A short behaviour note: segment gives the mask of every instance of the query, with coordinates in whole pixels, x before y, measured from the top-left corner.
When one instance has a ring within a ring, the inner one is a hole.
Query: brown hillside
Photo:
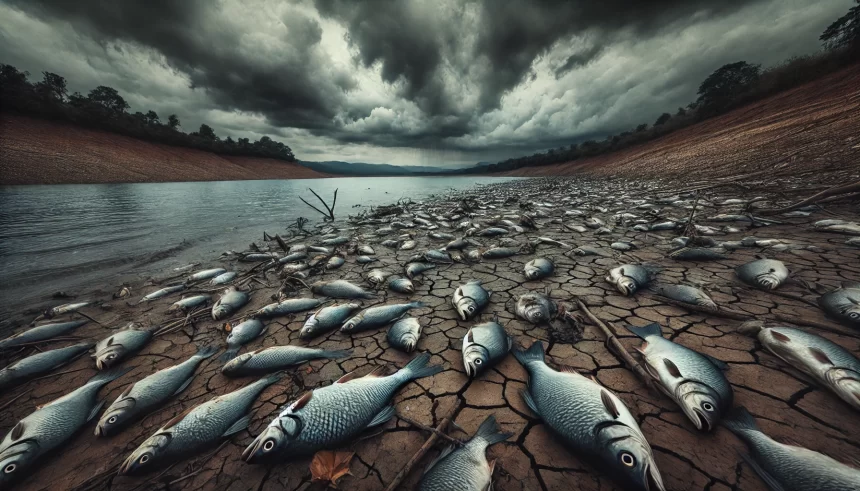
[[[194,181],[315,178],[329,176],[289,162],[265,158],[226,156],[200,150],[155,143],[102,131],[12,114],[0,114],[0,184],[46,184],[79,183]]]
[[[656,177],[669,175],[701,177],[728,176],[771,169],[818,170],[860,169],[860,65],[855,65],[842,71],[667,135],[653,141],[613,153],[567,163],[517,169],[501,175],[522,176],[568,175],[578,173]]]

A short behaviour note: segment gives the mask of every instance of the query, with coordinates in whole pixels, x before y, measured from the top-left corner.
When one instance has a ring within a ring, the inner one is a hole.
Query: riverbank
[[[542,291],[574,313],[577,299],[601,320],[614,323],[628,352],[641,343],[621,327],[659,322],[668,338],[726,362],[737,405],[747,406],[767,434],[791,440],[845,462],[860,449],[860,424],[853,409],[828,390],[808,386],[754,340],[737,332],[739,321],[669,305],[645,289],[627,298],[604,280],[607,271],[625,262],[657,266],[657,283],[703,286],[720,307],[770,323],[796,318],[820,327],[810,329],[855,353],[860,349],[860,332],[827,319],[802,282],[787,282],[774,293],[748,288],[735,277],[732,269],[762,254],[785,262],[793,277],[828,289],[860,278],[855,262],[859,250],[845,243],[848,236],[815,230],[811,223],[833,216],[818,210],[807,216],[768,216],[779,223],[753,229],[741,219],[736,224],[706,220],[720,213],[733,214],[743,205],[721,205],[726,199],[768,197],[757,206],[775,207],[794,202],[806,184],[802,177],[746,181],[743,193],[731,187],[703,189],[698,197],[688,190],[691,182],[563,179],[557,178],[495,184],[411,205],[387,216],[369,216],[312,229],[312,236],[289,238],[286,229],[268,231],[283,234],[289,243],[321,244],[324,239],[342,235],[354,244],[372,245],[378,261],[363,269],[347,244],[340,248],[347,262],[340,269],[312,269],[305,283],[343,279],[371,288],[364,280],[373,267],[399,275],[412,256],[445,245],[449,239],[433,239],[429,233],[465,234],[462,222],[474,223],[477,230],[494,225],[508,228],[502,239],[470,234],[486,248],[506,240],[521,253],[507,258],[437,265],[417,278],[415,294],[407,296],[381,288],[363,306],[414,300],[425,304],[411,312],[424,328],[415,352],[429,352],[444,371],[404,386],[393,399],[398,414],[427,426],[436,426],[458,401],[464,406],[453,418],[470,435],[490,413],[512,437],[488,449],[488,459],[495,459],[495,490],[618,490],[610,479],[565,449],[521,399],[529,376],[510,354],[475,380],[464,375],[460,340],[476,321],[460,321],[451,305],[451,296],[459,284],[478,278],[493,294],[483,320],[495,314],[518,346],[544,341],[551,366],[574,368],[617,394],[631,411],[651,445],[667,490],[765,491],[767,487],[737,455],[748,450],[723,427],[706,434],[699,432],[670,399],[650,390],[606,349],[602,332],[594,325],[575,326],[560,319],[535,326],[515,316],[513,305],[521,294]],[[385,327],[350,335],[335,331],[306,342],[298,337],[305,313],[268,321],[268,331],[241,351],[288,344],[353,351],[347,359],[314,361],[289,371],[284,379],[265,390],[254,405],[250,429],[178,462],[165,472],[134,478],[116,476],[118,466],[129,453],[167,421],[184,410],[250,383],[256,378],[228,379],[221,374],[217,355],[204,362],[189,389],[114,438],[95,437],[90,424],[51,456],[16,489],[30,491],[48,489],[323,490],[323,484],[312,482],[308,457],[267,466],[246,465],[239,455],[287,403],[308,390],[327,385],[352,370],[362,375],[379,366],[402,366],[412,357],[389,346]],[[73,334],[80,338],[102,339],[132,321],[148,327],[179,321],[178,330],[158,337],[122,364],[136,368],[100,392],[110,403],[132,382],[187,358],[201,345],[225,346],[223,323],[212,320],[206,307],[187,325],[165,311],[181,294],[138,305],[140,297],[185,278],[190,274],[170,269],[147,281],[129,285],[130,297],[111,298],[123,285],[93,285],[93,294],[54,302],[96,301],[81,311],[94,319]],[[356,453],[338,488],[354,490],[383,490],[431,435],[397,417],[339,449]],[[685,219],[697,200],[697,223],[715,230],[701,232],[722,244],[755,235],[761,245],[726,249],[727,259],[709,262],[684,262],[666,257],[677,230],[641,232],[613,217],[627,212],[652,222]],[[85,356],[42,380],[0,393],[0,432],[5,432],[36,407],[76,388],[95,373],[94,362]],[[239,312],[246,315],[273,301],[280,289],[289,296],[312,297],[299,282],[284,283],[275,270],[229,256],[201,257],[197,269],[221,267],[251,279],[251,302]],[[555,274],[542,280],[524,281],[523,264],[539,255],[555,260]],[[522,230],[494,219],[497,215],[528,215],[539,228]],[[414,489],[424,467],[442,445],[437,445],[409,474],[399,489]],[[856,203],[827,205],[827,211],[847,220],[860,221]],[[413,250],[389,249],[380,242],[410,232],[417,243]],[[583,227],[586,219],[572,213],[576,208],[605,223],[606,230]],[[285,255],[276,241],[256,241],[261,251]],[[539,235],[560,241],[566,245],[542,244],[529,248]],[[217,297],[221,289],[202,284],[187,292],[207,292]],[[5,363],[36,352],[29,348],[4,357]],[[570,253],[573,247],[592,248],[596,254],[583,256]],[[438,228],[429,230],[414,220],[426,217]],[[627,241],[634,249],[623,252],[610,244]],[[68,341],[40,345],[42,350],[76,342]],[[33,316],[16,315],[16,322],[29,321]],[[457,438],[467,437],[452,428],[448,433]]]
[[[41,184],[110,183],[246,180],[269,179],[296,179],[330,177],[332,175],[315,171],[294,163],[275,159],[221,155],[194,149],[156,143],[74,125],[0,112],[0,185]]]

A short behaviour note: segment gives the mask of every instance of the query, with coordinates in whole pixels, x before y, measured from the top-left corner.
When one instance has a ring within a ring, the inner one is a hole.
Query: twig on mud
[[[334,221],[335,218],[334,213],[334,209],[336,205],[337,195],[338,189],[335,189],[334,194],[332,206],[328,206],[327,204],[313,189],[309,188],[311,192],[323,205],[327,211],[327,213],[320,210],[314,206],[309,203],[301,197],[299,199],[307,205],[325,217],[324,220],[329,221]]]
[[[720,307],[716,310],[710,309],[703,307],[678,301],[659,295],[654,294],[646,296],[663,303],[685,309],[690,311],[695,312],[722,317],[735,320],[745,321],[753,319],[753,316],[732,310],[726,309]]]
[[[461,446],[465,444],[462,441],[455,438],[449,436],[442,431],[432,427],[427,426],[403,416],[397,413],[397,418],[412,426],[414,426],[425,431],[435,434],[439,437],[457,446]]]
[[[699,203],[700,197],[699,192],[696,192],[696,199],[694,203],[690,214],[687,221],[683,235],[693,240],[698,234],[694,221],[695,214]]]
[[[591,321],[603,331],[606,337],[606,345],[609,351],[613,353],[617,358],[637,375],[645,384],[648,388],[653,390],[654,387],[652,379],[639,363],[635,361],[620,342],[613,332],[610,327],[594,315],[580,299],[575,299],[579,308]]]
[[[848,185],[834,186],[828,189],[787,207],[776,209],[758,210],[758,214],[777,214],[790,211],[811,204],[813,204],[825,198],[838,195],[860,192],[860,181]]]
[[[439,438],[439,434],[445,431],[458,412],[463,402],[458,398],[456,403],[431,434],[428,439],[398,473],[385,489],[385,491],[394,491],[408,475],[412,469],[423,457]]]

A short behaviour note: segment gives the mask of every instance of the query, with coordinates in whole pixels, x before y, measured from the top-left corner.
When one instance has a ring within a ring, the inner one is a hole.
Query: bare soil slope
[[[102,131],[12,114],[0,114],[0,184],[42,184],[238,180],[316,178],[329,176],[299,165],[275,159],[229,156],[188,148],[155,143]]]
[[[678,131],[644,144],[613,153],[562,164],[524,168],[505,172],[504,175],[519,176],[568,175],[577,173],[657,177],[663,176],[722,177],[774,169],[787,172],[814,170],[829,171],[851,168],[860,169],[860,64],[842,71]]]

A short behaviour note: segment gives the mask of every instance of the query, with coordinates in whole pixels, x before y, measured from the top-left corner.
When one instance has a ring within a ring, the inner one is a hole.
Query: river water
[[[123,281],[132,281],[193,262],[214,260],[225,250],[245,250],[252,241],[261,242],[263,231],[280,234],[301,215],[318,223],[320,215],[301,202],[299,196],[317,205],[308,188],[312,188],[329,202],[335,189],[339,189],[335,214],[340,219],[373,205],[390,204],[405,196],[417,201],[456,190],[515,179],[491,177],[368,177],[326,179],[79,185],[24,186],[0,187],[0,316],[46,303],[54,292],[82,293],[99,288],[113,289]]]

